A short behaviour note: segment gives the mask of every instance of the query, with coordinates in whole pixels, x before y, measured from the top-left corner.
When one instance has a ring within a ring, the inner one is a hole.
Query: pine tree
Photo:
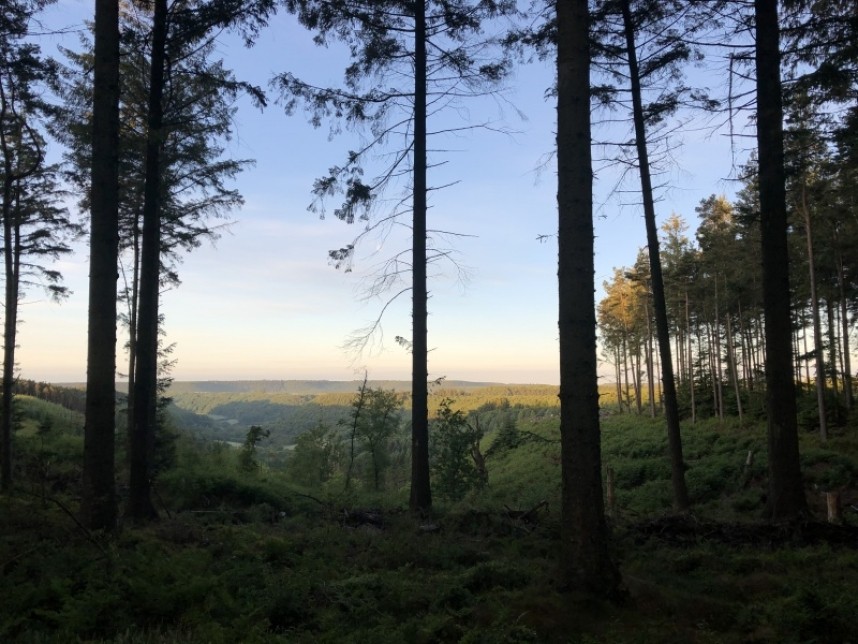
[[[42,286],[58,300],[66,293],[60,272],[46,264],[69,252],[68,240],[80,231],[70,220],[68,212],[61,204],[64,195],[59,186],[56,168],[45,163],[46,142],[39,132],[46,118],[47,106],[41,99],[42,91],[54,72],[53,65],[43,59],[38,46],[27,41],[27,30],[40,4],[18,0],[5,8],[0,23],[0,150],[2,189],[2,210],[0,214],[4,276],[4,301],[2,407],[0,411],[0,471],[0,487],[8,491],[12,484],[12,457],[13,409],[19,304],[26,288],[34,284]]]
[[[757,122],[764,308],[765,316],[767,425],[769,456],[769,494],[767,502],[767,515],[774,520],[797,517],[807,511],[799,460],[795,389],[792,366],[789,266],[784,160],[782,91],[781,87],[778,6],[777,0],[755,0],[756,43]]]
[[[316,87],[287,73],[277,77],[287,113],[303,102],[310,108],[315,126],[327,118],[369,128],[371,140],[364,148],[349,153],[346,163],[332,167],[328,175],[317,180],[313,191],[318,199],[311,208],[324,215],[323,199],[341,193],[344,199],[333,215],[347,223],[366,222],[364,230],[352,243],[328,254],[335,266],[350,270],[359,240],[398,218],[400,204],[410,205],[411,252],[397,253],[388,261],[370,289],[372,295],[390,291],[409,273],[411,283],[397,291],[384,307],[401,294],[412,292],[412,337],[405,341],[412,354],[412,430],[411,509],[426,512],[432,505],[429,463],[428,381],[428,297],[427,264],[450,259],[450,251],[433,244],[444,232],[427,227],[430,161],[427,148],[429,119],[447,107],[456,109],[467,97],[488,93],[506,74],[505,62],[483,58],[487,40],[480,35],[483,20],[511,9],[510,3],[423,0],[374,2],[361,0],[342,0],[330,3],[313,0],[295,0],[289,4],[304,25],[317,32],[320,43],[333,36],[349,44],[353,61],[346,71],[344,89]],[[364,178],[370,155],[395,140],[401,141],[390,164],[368,182]],[[399,183],[406,187],[393,212],[372,221],[371,214],[379,196]],[[381,323],[381,317],[357,336],[355,346],[363,350]]]
[[[619,574],[609,555],[602,486],[594,290],[594,245],[592,200],[593,178],[591,155],[589,8],[587,0],[558,0],[556,4],[557,30],[557,123],[559,287],[560,380],[562,499],[560,569],[567,584],[603,596],[617,596],[620,581]]]
[[[96,0],[95,10],[93,81],[90,250],[88,342],[87,359],[87,398],[85,419],[83,489],[82,509],[88,525],[92,529],[113,530],[116,524],[115,460],[114,451],[115,440],[116,292],[118,258],[119,164],[119,68],[120,64],[118,0]]]

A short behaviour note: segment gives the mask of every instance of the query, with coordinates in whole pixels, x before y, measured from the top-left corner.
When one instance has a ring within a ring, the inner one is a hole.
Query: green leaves
[[[482,482],[479,472],[473,460],[472,452],[482,436],[482,432],[469,424],[466,416],[462,410],[452,410],[453,400],[448,398],[441,402],[437,418],[432,424],[430,435],[432,439],[432,457],[433,489],[440,497],[455,501],[461,500],[470,490],[480,486]]]

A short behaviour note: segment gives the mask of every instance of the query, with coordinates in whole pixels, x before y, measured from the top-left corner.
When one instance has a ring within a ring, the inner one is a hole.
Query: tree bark
[[[413,332],[412,345],[412,462],[410,504],[412,511],[428,511],[432,504],[429,467],[428,432],[428,373],[427,302],[428,298],[426,269],[427,249],[427,129],[427,94],[426,9],[425,0],[415,0],[415,69],[413,223],[412,266],[413,274],[412,297]]]
[[[780,63],[778,8],[777,0],[755,0],[757,101],[757,136],[759,160],[759,184],[764,313],[765,317],[767,429],[769,460],[769,491],[766,510],[768,517],[773,520],[793,518],[808,512],[802,480],[799,457],[795,389],[792,373],[791,317],[790,313],[789,264],[783,140],[783,111]]]
[[[644,301],[645,315],[647,330],[647,335],[645,345],[646,358],[647,382],[648,386],[647,399],[651,418],[655,418],[656,413],[655,404],[655,385],[653,340],[653,333],[649,308],[645,295]]]
[[[840,387],[838,371],[839,360],[838,349],[838,341],[836,336],[837,330],[837,324],[834,304],[830,296],[826,298],[826,313],[829,353],[829,360],[833,394],[836,400],[840,398]]]
[[[690,319],[690,303],[687,288],[685,294],[685,313],[687,330],[688,344],[687,356],[688,366],[688,381],[689,387],[692,419],[692,424],[696,424],[696,408],[695,385],[694,369],[693,350],[693,337]],[[698,337],[698,347],[699,345],[699,335]]]
[[[652,292],[661,367],[662,384],[669,448],[674,506],[679,511],[686,511],[690,506],[685,477],[685,466],[683,457],[678,406],[672,360],[664,285],[651,177],[640,80],[636,51],[635,37],[629,0],[622,0],[621,4],[623,16],[633,107],[633,115],[647,238]]]
[[[807,202],[806,185],[802,180],[801,193],[801,207],[805,226],[809,276],[814,345],[815,383],[819,421],[819,432],[822,440],[827,440],[827,414],[825,397],[826,379],[819,298],[817,289],[812,227],[809,207]]]
[[[557,96],[558,232],[558,256],[562,501],[560,565],[563,578],[568,586],[606,597],[617,596],[620,581],[619,572],[609,557],[602,485],[594,280],[594,231],[593,227],[590,104],[589,12],[587,0],[558,0],[556,4],[557,18]]]
[[[731,375],[733,383],[736,400],[738,417],[741,425],[743,418],[743,408],[742,404],[735,345],[733,335],[731,317],[729,312],[726,317],[726,328],[729,358],[728,365],[731,371]]]
[[[161,237],[160,204],[161,151],[163,140],[163,99],[167,28],[167,0],[155,0],[154,6],[147,127],[144,190],[143,219],[138,313],[132,425],[130,429],[130,460],[129,493],[126,514],[129,518],[140,521],[156,518],[157,513],[151,499],[151,468],[157,425],[157,380]]]
[[[116,525],[115,467],[115,399],[118,227],[119,56],[118,0],[95,0],[92,164],[87,372],[82,511],[85,522],[90,529],[113,530]]]
[[[721,352],[720,313],[720,302],[718,282],[718,277],[716,273],[715,278],[715,319],[712,326],[713,330],[713,374],[715,386],[717,406],[717,414],[720,421],[723,422],[724,418],[723,374]]]
[[[5,273],[4,302],[5,306],[4,329],[2,400],[2,457],[2,476],[0,476],[0,487],[5,493],[12,489],[12,437],[14,426],[14,368],[17,325],[19,278],[15,250],[17,239],[13,222],[13,186],[15,182],[14,170],[12,166],[12,154],[4,133],[2,139],[4,163],[3,199],[2,221],[4,246],[3,250]],[[6,107],[4,99],[3,112],[5,117]]]
[[[128,361],[128,384],[126,410],[128,447],[130,456],[131,433],[134,422],[134,389],[136,365],[136,354],[139,302],[140,260],[140,236],[136,220],[134,224],[132,246],[133,258],[131,291],[129,296]]]
[[[618,343],[615,349],[615,363],[616,385],[616,390],[617,400],[620,412],[623,413],[623,401],[622,380],[622,376],[620,366],[621,357],[620,356],[620,346]]]
[[[845,291],[845,279],[842,253],[838,250],[838,285],[840,304],[840,318],[842,329],[842,345],[841,354],[843,358],[844,366],[843,372],[844,376],[844,399],[847,410],[851,410],[854,404],[854,397],[852,380],[849,332],[848,307]]]

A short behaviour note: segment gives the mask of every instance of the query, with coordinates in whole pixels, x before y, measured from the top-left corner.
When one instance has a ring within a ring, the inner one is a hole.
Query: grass
[[[615,471],[617,506],[612,518],[613,547],[630,599],[620,606],[562,592],[554,564],[559,544],[559,448],[556,418],[519,425],[527,437],[520,445],[488,457],[489,485],[457,504],[438,505],[435,515],[421,519],[405,512],[402,489],[383,496],[342,496],[297,488],[277,471],[239,472],[233,452],[181,440],[176,468],[161,475],[157,487],[162,520],[144,528],[125,527],[113,538],[85,533],[51,498],[70,508],[77,507],[81,441],[78,426],[53,423],[48,430],[26,425],[16,438],[20,463],[18,490],[0,498],[0,642],[344,642],[587,643],[704,642],[843,642],[858,639],[858,549],[819,541],[753,542],[723,522],[738,521],[754,531],[764,504],[766,463],[764,429],[712,422],[683,427],[688,483],[695,506],[689,524],[722,521],[718,535],[691,531],[679,539],[671,529],[670,471],[665,458],[666,439],[661,421],[619,414],[604,419],[603,461]],[[833,487],[848,495],[856,488],[858,441],[846,431],[823,444],[813,435],[802,435],[803,464],[809,499]],[[381,523],[346,520],[346,511],[370,507],[380,510]],[[521,523],[507,509],[527,509],[547,500],[535,523]],[[755,452],[754,464],[746,471],[747,451]],[[29,413],[51,414],[51,409],[33,407]]]

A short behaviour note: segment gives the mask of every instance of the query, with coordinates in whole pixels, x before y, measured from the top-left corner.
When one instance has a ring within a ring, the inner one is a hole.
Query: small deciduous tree
[[[433,452],[432,464],[433,478],[433,485],[439,496],[454,501],[461,500],[470,490],[481,486],[484,482],[483,472],[478,465],[474,452],[479,453],[479,442],[482,437],[482,432],[468,421],[466,414],[461,410],[452,410],[452,399],[441,400],[437,418],[432,422]]]
[[[243,445],[239,454],[239,468],[246,472],[251,472],[255,471],[259,468],[259,464],[256,458],[257,449],[262,440],[267,439],[270,435],[270,430],[254,425],[249,428]]]
[[[381,489],[383,482],[384,472],[389,463],[388,442],[391,437],[399,427],[401,422],[402,396],[396,391],[370,388],[365,393],[365,408],[356,427],[356,436],[363,444],[369,454],[371,464],[373,487],[376,491]]]
[[[315,487],[325,484],[334,477],[343,460],[343,441],[340,434],[320,421],[318,425],[309,431],[303,433],[297,438],[295,448],[287,463],[287,472],[290,479],[300,484],[310,487]]]

